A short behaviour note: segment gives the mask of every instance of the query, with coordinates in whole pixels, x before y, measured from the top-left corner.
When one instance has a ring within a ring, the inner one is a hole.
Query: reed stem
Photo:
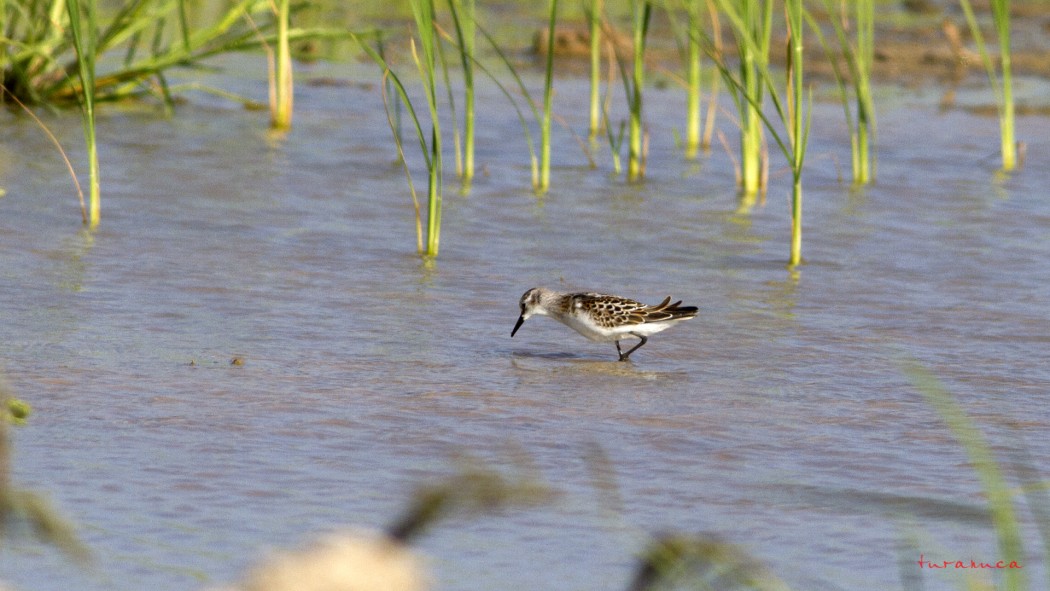
[[[792,203],[792,225],[789,267],[797,266],[801,261],[802,231],[802,188],[801,177],[805,151],[806,135],[803,128],[803,12],[802,0],[786,0],[786,8],[789,31],[789,107],[791,151],[791,166],[793,178]]]
[[[685,156],[690,159],[696,158],[701,144],[701,62],[702,52],[701,48],[702,20],[700,13],[702,0],[690,0],[687,5],[688,19],[687,79],[687,100]]]
[[[550,0],[549,5],[548,42],[545,71],[544,100],[544,106],[541,124],[541,137],[540,176],[539,181],[534,188],[538,194],[546,193],[550,185],[550,166],[553,78],[553,67],[555,32],[557,17],[557,10],[558,0]]]
[[[449,4],[455,27],[464,77],[464,124],[462,180],[464,189],[468,189],[475,173],[475,98],[474,77],[476,42],[476,0],[450,0]]]
[[[414,53],[415,60],[424,84],[431,122],[428,165],[427,235],[426,250],[423,254],[430,257],[438,256],[440,238],[440,224],[442,208],[442,137],[438,107],[437,93],[436,58],[438,40],[434,26],[435,8],[433,0],[412,0],[411,4],[421,42],[422,60]]]
[[[603,15],[603,0],[591,0],[588,16],[590,33],[590,122],[589,131],[592,138],[601,132],[602,122],[601,95],[601,50],[602,34],[601,30]]]
[[[859,184],[866,184],[874,180],[874,164],[875,158],[871,144],[875,137],[875,120],[871,84],[872,67],[874,59],[874,0],[856,0],[857,43],[855,85],[857,116],[857,147],[854,168],[854,181]]]
[[[996,74],[996,69],[990,56],[969,0],[959,0],[961,6],[986,70],[989,81],[996,96],[1000,121],[1002,162],[1004,171],[1011,171],[1017,167],[1017,152],[1015,134],[1015,111],[1012,87],[1012,74],[1010,40],[1010,0],[991,0],[990,4],[995,27],[999,40],[1000,50],[1001,84]]]
[[[277,37],[276,74],[271,93],[271,128],[279,130],[286,130],[291,128],[292,121],[294,93],[292,67],[289,38],[290,0],[279,0],[277,14]]]
[[[836,10],[836,0],[823,0],[824,6],[839,44],[839,50],[834,52],[829,48],[821,32],[820,25],[810,15],[806,16],[830,60],[850,136],[851,156],[851,167],[854,185],[864,185],[874,180],[874,157],[872,146],[875,136],[875,122],[870,80],[874,53],[873,29],[874,15],[874,0],[856,0],[854,4],[855,39],[851,41],[848,35],[850,16],[846,3],[839,3]],[[841,71],[837,57],[839,51],[842,55],[848,67],[848,76]]]
[[[715,75],[711,81],[706,120],[704,126],[704,132],[701,145],[705,151],[710,149],[715,126],[715,122],[718,110],[718,98],[720,91],[719,85],[720,77]],[[723,49],[721,31],[721,23],[718,15],[718,11],[714,0],[706,0],[709,16],[711,23],[713,51],[720,60]]]
[[[100,196],[99,165],[96,134],[95,113],[95,63],[97,40],[96,0],[86,0],[84,7],[86,14],[86,30],[81,18],[81,8],[78,0],[65,0],[70,23],[70,29],[77,57],[77,69],[81,84],[81,98],[82,116],[90,172],[88,217],[87,224],[90,229],[95,229],[100,221]]]
[[[1001,136],[1003,171],[1011,171],[1017,167],[1017,154],[1015,134],[1015,108],[1012,87],[1012,75],[1010,37],[1010,0],[992,0],[993,16],[1000,44],[1000,61],[1002,80],[1002,94],[1000,102],[1000,116]]]
[[[628,182],[639,181],[644,175],[645,169],[643,149],[642,113],[643,107],[643,94],[645,67],[644,58],[646,37],[652,9],[652,3],[648,0],[632,0],[633,26],[633,64],[631,90],[629,95],[630,111],[628,138]]]
[[[802,224],[802,174],[809,135],[812,96],[804,97],[803,64],[803,25],[805,13],[801,0],[784,0],[789,32],[787,59],[788,82],[786,108],[768,67],[768,50],[768,33],[755,28],[754,13],[747,12],[753,7],[730,4],[730,0],[719,0],[720,6],[732,25],[741,53],[747,52],[755,56],[751,63],[752,68],[741,67],[739,77],[734,77],[721,58],[715,63],[727,83],[740,112],[745,113],[744,106],[750,107],[758,121],[769,133],[789,163],[792,173],[791,226],[792,230],[789,259],[789,267],[793,268],[801,262]],[[759,107],[760,93],[748,91],[747,83],[768,89],[768,95],[784,128],[784,133],[775,127]],[[761,20],[767,31],[771,16],[768,3]],[[746,186],[741,196],[744,203],[751,197]]]
[[[761,111],[763,100],[762,71],[768,62],[773,2],[769,0],[739,0],[739,20],[742,26],[734,26],[740,57],[740,76],[744,94],[749,100],[737,103],[741,117],[741,179],[743,192],[748,195],[754,195],[764,188],[763,175],[763,128]]]

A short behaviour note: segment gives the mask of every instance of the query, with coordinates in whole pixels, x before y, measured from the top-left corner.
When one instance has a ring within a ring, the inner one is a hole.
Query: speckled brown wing
[[[637,301],[622,297],[593,293],[578,293],[571,296],[572,308],[589,314],[591,319],[600,327],[607,328],[622,326],[638,325],[648,322],[657,322],[680,318],[695,316],[697,311],[696,307],[680,307],[681,301],[670,304],[670,296],[656,306],[648,306]]]
[[[639,324],[645,322],[645,317],[640,312],[645,308],[644,304],[626,298],[596,293],[576,293],[571,296],[573,310],[587,314],[594,323],[600,327],[605,328]]]

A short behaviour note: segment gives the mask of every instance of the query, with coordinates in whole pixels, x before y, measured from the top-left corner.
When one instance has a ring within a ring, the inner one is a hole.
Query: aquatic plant
[[[977,47],[996,98],[1000,123],[1001,141],[1002,169],[1007,172],[1015,169],[1018,163],[1015,135],[1015,109],[1012,88],[1012,81],[1010,35],[1010,0],[991,0],[990,5],[994,25],[999,42],[999,63],[1002,78],[1001,83],[996,73],[996,68],[988,52],[978,23],[969,0],[959,0]]]
[[[437,83],[435,73],[435,58],[438,40],[434,26],[435,7],[433,0],[411,0],[410,2],[422,51],[422,60],[416,50],[414,41],[412,45],[412,54],[424,84],[425,94],[430,113],[431,129],[429,147],[429,156],[426,160],[428,173],[427,226],[427,236],[426,247],[422,254],[429,256],[437,256],[440,242],[440,222],[442,210],[442,137],[437,98]],[[417,118],[417,132],[422,135]],[[401,97],[407,101],[407,94]]]
[[[241,0],[228,7],[216,22],[191,31],[187,22],[185,0],[128,0],[114,9],[107,20],[100,18],[96,0],[7,0],[0,5],[0,84],[18,103],[62,106],[77,104],[81,108],[89,166],[89,202],[84,217],[86,226],[96,228],[100,220],[100,175],[95,120],[98,103],[144,96],[159,96],[170,110],[175,105],[165,73],[172,68],[191,66],[210,56],[268,46],[275,41],[273,34],[265,33],[277,26],[269,0]],[[292,40],[347,36],[346,30],[301,30],[288,28],[286,19],[282,19],[278,47],[284,47],[278,70],[284,72],[274,87],[274,124],[291,118],[291,73],[287,46]],[[291,9],[288,0],[283,0],[281,11],[286,16]],[[105,72],[96,71],[99,63],[108,64]],[[107,56],[122,51],[123,59]]]
[[[684,51],[680,46],[685,71],[686,105],[685,156],[689,159],[695,159],[700,148],[701,136],[701,89],[703,22],[700,13],[702,0],[683,0],[687,23],[685,34],[686,39]],[[674,15],[669,15],[669,21],[673,28],[677,28],[677,20]],[[678,33],[674,37],[678,40]]]
[[[644,177],[645,169],[643,146],[642,111],[643,107],[643,94],[645,67],[644,58],[646,41],[652,10],[652,2],[648,0],[632,0],[633,66],[629,85],[624,75],[629,108],[628,155],[628,181],[636,181]]]
[[[763,81],[769,57],[772,22],[773,0],[717,0],[721,11],[729,16],[731,27],[736,43],[739,62],[738,67],[739,83],[729,80],[729,90],[739,116],[740,138],[740,180],[742,192],[747,195],[754,195],[765,188],[764,161],[762,110],[765,89]],[[730,71],[720,66],[724,79]]]
[[[712,137],[715,127],[715,123],[718,111],[718,99],[720,92],[720,76],[713,76],[710,83],[707,112],[701,144],[702,149],[706,151],[710,149]],[[711,30],[710,40],[711,44],[711,51],[714,55],[721,56],[723,48],[720,17],[714,0],[706,0]],[[690,34],[702,39],[701,30],[694,27]]]
[[[80,1],[75,0],[66,0],[66,4],[73,46],[76,53],[77,73],[81,82],[81,91],[79,95],[89,166],[89,205],[86,223],[90,229],[96,228],[100,220],[100,191],[99,168],[95,119],[95,63],[97,43],[97,16],[95,0],[87,0],[84,7],[87,21],[86,29],[82,26]]]
[[[1007,483],[990,447],[972,420],[943,384],[928,370],[918,362],[908,361],[903,365],[904,372],[929,404],[933,407],[962,446],[982,485],[988,504],[988,508],[997,536],[1002,560],[1007,563],[1023,564],[1025,556],[1020,525],[1014,509],[1011,487]],[[1024,570],[1020,568],[1004,568],[1002,572],[1003,589],[1018,591],[1028,588]]]
[[[786,0],[786,10],[789,35],[788,53],[789,101],[787,118],[781,108],[776,93],[771,91],[778,113],[783,121],[789,125],[790,151],[777,136],[777,141],[790,161],[793,183],[791,206],[791,215],[792,223],[789,265],[793,267],[801,263],[802,219],[802,191],[801,178],[808,137],[810,108],[803,108],[803,14],[804,10],[802,0]]]
[[[437,100],[436,58],[438,41],[434,23],[434,2],[430,0],[412,0],[410,3],[422,51],[422,58],[417,50],[415,38],[411,40],[411,52],[424,88],[430,119],[430,133],[426,132],[422,122],[402,80],[390,67],[384,56],[361,35],[351,34],[361,47],[383,70],[383,91],[387,117],[399,157],[404,169],[415,211],[417,250],[422,256],[435,257],[439,252],[443,170],[441,130]],[[404,156],[404,150],[398,126],[390,109],[390,101],[387,95],[387,81],[391,83],[411,120],[425,164],[428,179],[427,218],[425,240],[420,205],[407,161]]]
[[[514,110],[519,120],[529,153],[530,157],[532,184],[534,188],[538,187],[540,180],[540,173],[539,162],[528,123],[525,118],[514,97],[509,91],[491,71],[475,59],[475,65],[495,83]],[[477,29],[489,44],[498,57],[500,62],[506,67],[514,80],[521,94],[525,99],[533,115],[535,121],[541,121],[539,110],[527,87],[514,66],[512,61],[500,47],[490,33],[483,27],[478,24]]]
[[[874,0],[856,0],[852,4],[856,31],[854,40],[850,40],[848,33],[850,19],[846,3],[841,3],[837,18],[833,0],[823,0],[838,42],[839,48],[848,68],[848,85],[852,92],[852,99],[847,88],[847,76],[840,70],[837,59],[832,58],[831,63],[850,134],[852,174],[854,184],[862,185],[873,181],[875,176],[875,157],[872,145],[875,139],[876,127],[870,80],[874,54]],[[814,23],[812,28],[825,46],[825,53],[830,54],[818,24]],[[851,100],[855,105],[853,110],[850,106]]]
[[[92,61],[101,62],[106,55],[107,71],[94,79],[96,102],[139,96],[159,96],[169,105],[173,104],[165,74],[173,68],[192,66],[211,56],[254,49],[276,42],[276,16],[270,0],[238,0],[226,7],[214,22],[190,30],[185,0],[128,0],[108,11],[109,17],[103,20],[94,9],[97,0],[82,0],[82,8],[87,19],[80,28],[84,41],[93,41]],[[80,102],[83,82],[77,74],[79,65],[66,3],[57,0],[47,3],[36,0],[5,0],[2,9],[7,21],[0,20],[0,78],[9,91],[25,103],[61,105]],[[290,28],[286,31],[288,42],[326,38],[345,38],[350,34],[344,29]]]
[[[292,123],[294,91],[292,67],[289,38],[290,0],[279,0],[277,7],[277,45],[275,74],[270,77],[270,96],[271,128],[283,130],[290,128]]]
[[[686,115],[684,149],[686,159],[695,159],[702,148],[705,152],[710,148],[716,115],[720,76],[711,77],[707,94],[709,98],[706,120],[703,116],[702,63],[706,42],[710,44],[709,51],[722,55],[721,26],[713,0],[680,0],[675,11],[669,3],[665,6],[683,67],[682,84],[686,90]],[[709,34],[705,29],[705,10],[711,25]],[[684,28],[679,21],[684,19],[685,23]]]
[[[603,120],[601,102],[601,57],[602,25],[604,0],[590,0],[586,13],[590,35],[589,43],[590,67],[590,76],[589,113],[590,117],[589,130],[592,139],[600,132]]]
[[[468,189],[475,172],[475,102],[474,75],[476,28],[476,7],[475,0],[449,0],[449,6],[454,25],[459,53],[463,70],[464,100],[463,159],[461,173],[464,189]],[[457,148],[457,162],[460,156]]]
[[[686,158],[695,158],[700,147],[701,131],[701,61],[702,55],[700,29],[702,25],[702,19],[700,15],[701,0],[692,0],[688,5],[688,29],[687,90]]]
[[[538,182],[534,179],[534,189],[541,195],[549,189],[550,181],[551,131],[553,86],[553,67],[555,34],[558,0],[549,0],[548,10],[549,16],[545,68],[543,110],[541,123],[540,170]]]
[[[810,125],[811,98],[804,98],[803,70],[803,34],[804,10],[801,0],[785,0],[785,11],[788,30],[787,65],[787,100],[782,100],[773,75],[769,69],[768,52],[763,51],[769,44],[768,26],[771,15],[767,8],[762,18],[766,23],[764,33],[755,36],[753,7],[749,1],[738,5],[728,0],[718,0],[722,11],[727,17],[738,43],[742,61],[745,55],[752,56],[749,68],[741,67],[737,78],[721,59],[716,62],[734,100],[739,105],[745,104],[762,127],[770,133],[788,162],[792,173],[791,224],[791,237],[788,266],[794,267],[801,263],[802,223],[802,186],[801,182]],[[764,89],[768,94],[783,128],[779,130],[762,111],[759,101],[764,93],[758,89]],[[743,116],[745,110],[738,107]],[[745,193],[748,188],[745,177]]]
[[[87,225],[89,220],[87,210],[84,199],[83,191],[73,165],[58,139],[54,134],[35,113],[15,96],[8,93],[6,87],[0,86],[0,103],[4,102],[4,98],[8,97],[18,105],[26,115],[28,115],[41,129],[55,147],[62,159],[70,175],[77,193],[82,217],[82,223]],[[0,197],[4,194],[0,191]]]

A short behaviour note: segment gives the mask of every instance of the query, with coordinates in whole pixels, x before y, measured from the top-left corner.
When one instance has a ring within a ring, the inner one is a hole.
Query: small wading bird
[[[670,296],[654,307],[627,298],[588,292],[564,293],[539,287],[528,290],[519,301],[521,313],[511,333],[511,338],[527,319],[535,315],[550,316],[575,330],[592,341],[603,342],[615,342],[620,361],[627,361],[631,353],[646,344],[648,336],[669,328],[680,321],[695,317],[699,309],[693,306],[680,306],[681,300],[672,304]],[[624,354],[621,350],[619,340],[637,338],[640,342]]]

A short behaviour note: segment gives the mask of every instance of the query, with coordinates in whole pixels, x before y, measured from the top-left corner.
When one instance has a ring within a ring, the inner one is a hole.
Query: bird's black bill
[[[512,331],[511,336],[512,338],[523,323],[524,323],[525,319],[523,315],[521,315],[517,321]]]

